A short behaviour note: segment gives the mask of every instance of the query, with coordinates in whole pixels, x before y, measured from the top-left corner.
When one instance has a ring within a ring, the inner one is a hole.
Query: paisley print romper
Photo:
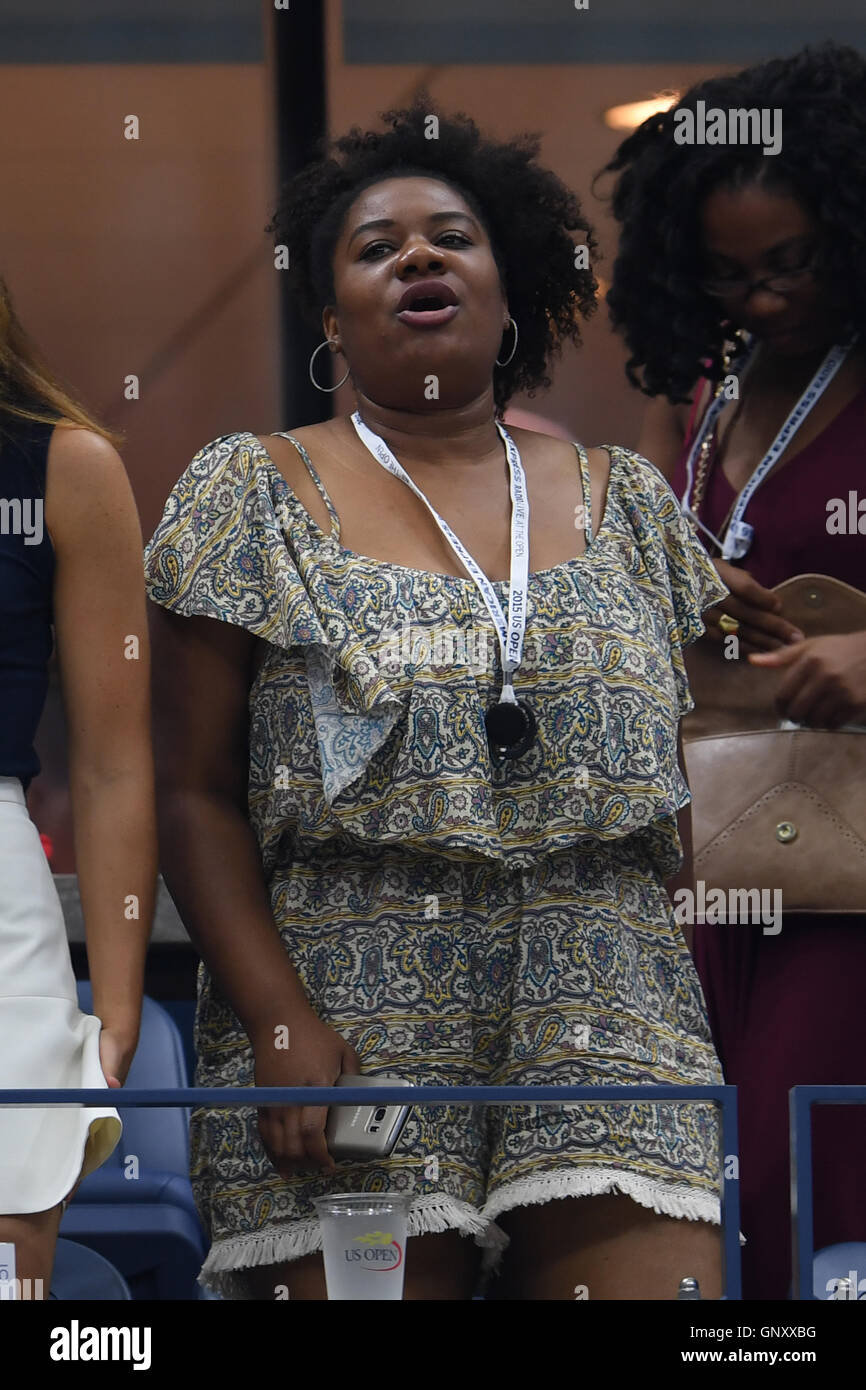
[[[293,440],[330,510],[331,536],[320,531],[253,433],[234,433],[205,445],[176,484],[144,556],[149,596],[172,611],[237,624],[269,644],[249,696],[249,808],[277,928],[316,1013],[355,1047],[367,1074],[393,1072],[422,1085],[718,1083],[722,1080],[695,971],[663,885],[682,862],[675,814],[690,798],[677,762],[677,720],[691,708],[682,649],[704,631],[700,613],[727,593],[683,519],[663,475],[642,457],[613,445],[606,511],[597,535],[592,532],[587,458],[576,444],[586,509],[587,552],[530,577],[525,652],[517,683],[538,716],[539,738],[522,759],[492,766],[482,716],[500,688],[498,641],[474,582],[353,554],[340,545],[338,518],[307,453]],[[512,1207],[617,1190],[660,1214],[719,1222],[718,1116],[710,1103],[621,1104],[417,1107],[389,1160],[339,1162],[332,1178],[311,1170],[284,1181],[262,1149],[254,1109],[198,1109],[192,1116],[192,1182],[211,1246],[200,1280],[228,1296],[245,1296],[236,1271],[298,1257],[322,1247],[312,1199],[328,1191],[411,1191],[410,1234],[457,1228],[486,1248],[488,1267],[508,1240],[495,1218]],[[252,1086],[254,1059],[247,1036],[203,964],[199,967],[196,1085]],[[496,589],[507,610],[508,583]]]

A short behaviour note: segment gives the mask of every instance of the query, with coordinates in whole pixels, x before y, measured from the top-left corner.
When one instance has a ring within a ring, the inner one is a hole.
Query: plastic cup
[[[403,1290],[408,1217],[412,1194],[384,1194],[354,1193],[314,1199],[322,1230],[324,1263],[328,1301],[401,1301]]]

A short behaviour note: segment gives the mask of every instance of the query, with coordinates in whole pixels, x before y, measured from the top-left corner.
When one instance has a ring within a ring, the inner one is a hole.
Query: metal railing
[[[655,1084],[635,1086],[417,1086],[411,1092],[411,1105],[481,1105],[621,1103],[647,1104],[703,1101],[719,1105],[721,1112],[719,1155],[723,1276],[723,1300],[742,1299],[739,1236],[740,1214],[736,1087],[723,1085],[689,1086]],[[135,1107],[256,1107],[298,1105],[305,1106],[407,1104],[407,1089],[383,1087],[254,1087],[142,1089],[52,1089],[0,1090],[0,1104],[36,1106],[56,1105],[104,1108],[108,1104],[120,1109]],[[805,1088],[815,1091],[835,1088]]]
[[[790,1193],[791,1203],[793,1299],[806,1301],[815,1299],[813,1283],[814,1239],[811,1109],[814,1104],[866,1104],[866,1086],[820,1085],[803,1085],[791,1088],[789,1094],[790,1138]]]

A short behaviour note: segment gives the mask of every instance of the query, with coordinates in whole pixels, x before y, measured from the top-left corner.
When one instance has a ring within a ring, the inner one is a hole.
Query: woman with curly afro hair
[[[701,611],[725,593],[658,471],[617,446],[596,449],[501,423],[512,393],[547,386],[549,362],[594,306],[593,237],[573,194],[537,161],[537,139],[486,140],[468,117],[439,115],[426,100],[386,116],[384,132],[352,130],[286,187],[272,228],[296,289],[355,391],[355,412],[265,437],[241,430],[204,446],[174,488],[146,556],[157,654],[156,695],[164,876],[202,956],[196,1035],[202,1085],[332,1085],[342,1073],[398,1076],[420,1085],[716,1083],[721,1076],[696,975],[665,886],[686,874],[688,794],[678,763],[678,719],[688,704],[682,648],[702,631]],[[206,1110],[192,1119],[192,1180],[212,1245],[201,1279],[232,1298],[325,1298],[316,1197],[339,1192],[391,1191],[411,1196],[406,1298],[464,1299],[499,1264],[494,1296],[528,1298],[671,1298],[688,1274],[712,1297],[720,1294],[718,1121],[705,1104],[415,1108],[393,1152],[331,1155],[322,1108]],[[318,348],[309,370],[329,390]]]
[[[861,986],[866,974],[866,842],[850,788],[866,781],[866,595],[864,472],[866,411],[866,60],[851,49],[828,44],[694,86],[667,114],[652,117],[622,144],[607,169],[618,175],[612,200],[622,235],[608,300],[613,321],[630,347],[629,376],[653,399],[638,448],[666,474],[710,552],[730,596],[709,611],[706,634],[688,655],[696,712],[686,723],[686,757],[694,793],[696,877],[751,886],[751,855],[782,898],[782,916],[774,927],[707,921],[695,928],[695,952],[727,1081],[739,1086],[745,1297],[787,1298],[791,1280],[787,1115],[788,1089],[797,1083],[862,1084],[866,1078]],[[866,1237],[863,1164],[866,1159],[866,1113],[829,1105],[815,1112],[815,1247]],[[679,144],[677,131],[712,112],[781,111],[782,149],[767,155],[758,144]],[[783,732],[766,741],[780,720],[827,732],[810,745]],[[769,771],[755,750],[765,750],[779,749]]]

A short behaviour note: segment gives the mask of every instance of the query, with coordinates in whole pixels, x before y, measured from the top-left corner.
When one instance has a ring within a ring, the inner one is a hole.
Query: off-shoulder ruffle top
[[[675,814],[689,799],[677,759],[677,720],[692,707],[682,649],[704,631],[701,612],[727,593],[658,469],[638,455],[613,445],[605,515],[596,535],[592,533],[586,454],[576,445],[587,513],[586,553],[530,576],[524,657],[514,682],[517,695],[531,703],[539,724],[537,741],[523,757],[498,768],[490,761],[484,711],[498,697],[501,681],[498,640],[480,594],[471,580],[401,566],[359,555],[340,546],[338,521],[307,453],[295,442],[332,512],[332,535],[325,537],[253,433],[233,433],[201,448],[172,490],[144,558],[150,599],[184,616],[201,615],[242,627],[271,645],[250,691],[250,809],[266,868],[326,848],[373,854],[391,845],[417,854],[500,862],[513,869],[570,846],[644,836],[663,874],[675,873],[680,857]],[[498,580],[496,589],[505,610],[509,584]]]

